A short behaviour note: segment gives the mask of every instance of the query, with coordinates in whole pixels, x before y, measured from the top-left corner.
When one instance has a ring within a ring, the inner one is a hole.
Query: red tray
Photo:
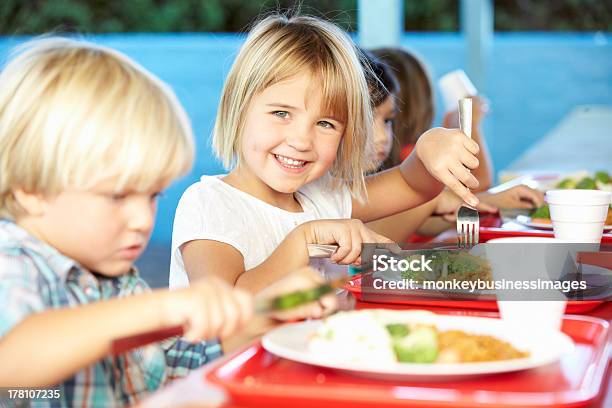
[[[260,344],[254,345],[240,351],[221,365],[206,374],[206,380],[223,387],[231,399],[231,404],[247,407],[392,407],[409,404],[420,407],[577,407],[591,405],[596,399],[605,385],[605,374],[610,352],[610,331],[608,321],[584,316],[569,316],[564,319],[562,330],[574,340],[577,346],[574,352],[563,357],[560,362],[536,369],[481,377],[455,382],[393,382],[379,381],[352,376],[343,372],[294,362],[277,357],[265,351]]]
[[[423,298],[410,297],[400,293],[380,291],[368,294],[367,300],[364,300],[361,288],[361,277],[357,275],[347,282],[345,287],[347,291],[353,294],[358,301],[362,302],[382,304],[405,305],[411,305],[423,307],[457,308],[497,311],[498,309],[496,300],[439,300]],[[594,309],[606,301],[604,300],[583,300],[579,301],[568,301],[566,307],[565,314],[577,314],[586,313]]]
[[[517,230],[511,230],[506,228],[490,227],[480,227],[479,232],[479,242],[483,243],[495,238],[518,237],[552,237],[554,236],[552,231],[531,229]],[[612,234],[607,233],[602,235],[601,243],[606,244],[612,244]]]

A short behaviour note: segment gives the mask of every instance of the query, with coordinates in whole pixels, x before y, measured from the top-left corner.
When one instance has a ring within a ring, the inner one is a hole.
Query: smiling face
[[[374,137],[373,150],[371,159],[375,164],[375,168],[378,168],[389,155],[391,150],[394,135],[393,132],[393,124],[396,114],[396,107],[394,98],[390,95],[379,105],[374,110]]]
[[[30,198],[30,204],[34,199],[38,203],[34,207],[26,202],[23,207],[29,208],[30,215],[17,222],[40,239],[89,270],[105,276],[119,276],[129,271],[135,261],[144,251],[152,230],[157,206],[157,192],[131,192],[115,193],[113,182],[102,182],[89,191],[64,191],[51,198]]]
[[[306,71],[286,80],[273,84],[253,98],[247,111],[242,139],[242,160],[239,170],[243,176],[250,176],[252,182],[259,182],[260,186],[272,193],[293,193],[304,185],[321,177],[329,170],[335,160],[345,126],[340,118],[334,118],[333,113],[322,111],[322,92],[318,82]]]

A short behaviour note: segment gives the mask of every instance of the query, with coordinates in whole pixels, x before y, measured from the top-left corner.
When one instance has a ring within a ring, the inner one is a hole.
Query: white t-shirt
[[[229,244],[238,250],[243,256],[245,270],[249,270],[257,266],[268,258],[276,248],[295,227],[307,221],[322,219],[347,219],[351,217],[352,208],[350,191],[345,187],[329,187],[327,176],[303,186],[295,195],[304,212],[289,212],[264,202],[222,181],[223,174],[216,176],[202,176],[201,180],[193,184],[183,193],[176,210],[173,228],[172,247],[169,286],[173,288],[187,287],[189,283],[180,248],[184,243],[194,240],[213,240]]]

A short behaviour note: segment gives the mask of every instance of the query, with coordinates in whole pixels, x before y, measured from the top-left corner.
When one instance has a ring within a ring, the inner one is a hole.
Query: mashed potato
[[[352,311],[338,313],[327,318],[309,342],[309,350],[318,356],[333,361],[369,364],[377,364],[396,363],[396,358],[391,343],[391,338],[384,325],[378,320],[376,311]]]
[[[432,312],[422,311],[397,311],[380,309],[343,312],[327,317],[310,340],[308,346],[310,352],[325,360],[338,362],[380,366],[396,364],[397,362],[420,363],[459,363],[503,360],[528,357],[529,353],[518,351],[509,343],[491,336],[469,334],[459,330],[440,331],[433,325],[423,323],[423,316],[431,316]]]

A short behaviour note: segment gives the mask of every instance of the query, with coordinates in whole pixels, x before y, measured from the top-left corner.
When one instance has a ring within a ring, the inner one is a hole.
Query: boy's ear
[[[45,212],[47,202],[42,194],[38,193],[33,193],[27,192],[21,188],[13,189],[13,194],[17,203],[28,215],[33,216],[42,216]]]

